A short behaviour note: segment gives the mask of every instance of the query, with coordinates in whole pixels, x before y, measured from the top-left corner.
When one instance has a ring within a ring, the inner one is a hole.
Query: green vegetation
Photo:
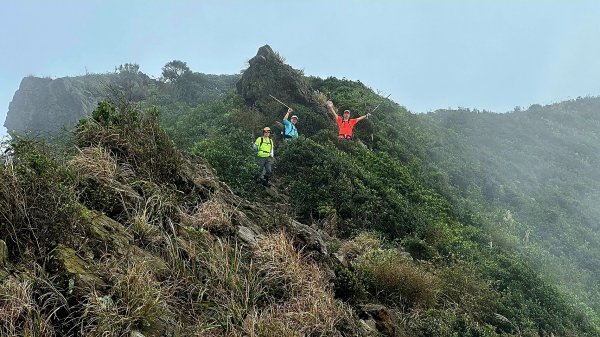
[[[497,146],[484,138],[495,130],[476,114],[469,123],[481,123],[480,139],[467,132],[464,112],[449,112],[419,117],[387,99],[370,119],[357,125],[354,141],[340,141],[322,103],[329,98],[339,107],[362,114],[380,103],[382,98],[362,83],[332,78],[307,78],[283,62],[267,45],[250,62],[236,91],[204,102],[200,99],[207,91],[185,79],[192,74],[183,61],[172,61],[163,68],[163,89],[147,92],[135,99],[100,103],[90,118],[78,122],[72,143],[54,147],[18,139],[10,144],[0,174],[2,180],[0,238],[5,241],[10,256],[2,263],[11,274],[0,273],[0,335],[129,335],[137,331],[147,336],[380,336],[600,336],[593,295],[582,305],[572,294],[598,294],[590,281],[597,270],[592,260],[571,268],[590,274],[571,292],[547,276],[548,271],[532,264],[571,258],[565,251],[591,232],[567,226],[584,200],[576,192],[594,191],[594,181],[583,191],[562,180],[555,182],[554,195],[538,190],[533,169],[524,162],[507,160],[489,150],[484,158],[473,157],[469,147]],[[268,97],[270,93],[289,103],[300,117],[300,138],[284,143],[276,139],[275,186],[266,189],[255,184],[256,168],[252,142],[265,125],[277,130],[285,109]],[[578,165],[592,169],[594,143],[577,150],[588,155]],[[488,181],[485,174],[500,162],[505,169]],[[550,248],[557,231],[567,234],[570,239]],[[520,167],[520,182],[512,181],[507,167]],[[578,254],[590,258],[595,246],[579,246]],[[140,75],[139,70],[130,65],[118,71]],[[564,185],[573,193],[563,198],[557,193]],[[456,120],[454,127],[445,126],[444,115]],[[564,224],[553,234],[548,222]],[[535,238],[543,228],[547,242]],[[531,144],[547,143],[542,137]]]
[[[351,310],[332,295],[325,272],[312,260],[296,251],[289,237],[280,232],[266,233],[261,228],[266,222],[255,222],[255,218],[273,216],[254,205],[238,198],[220,183],[202,159],[176,151],[173,143],[160,128],[156,109],[144,110],[133,104],[101,102],[90,119],[81,120],[76,130],[77,155],[65,158],[40,143],[17,139],[10,143],[1,168],[2,239],[10,255],[0,262],[9,273],[0,275],[0,335],[59,336],[120,336],[138,333],[148,336],[209,336],[213,335],[252,336],[320,334],[331,335],[342,329],[360,334]],[[255,233],[251,246],[244,244],[235,234],[240,226]]]
[[[458,188],[447,178],[447,174],[428,161],[430,149],[437,141],[437,137],[429,126],[394,103],[387,102],[376,117],[357,129],[358,141],[339,144],[325,115],[314,107],[291,103],[294,109],[301,112],[300,130],[304,137],[277,147],[275,164],[278,179],[291,199],[294,216],[302,222],[314,223],[331,235],[348,239],[367,230],[380,232],[390,244],[389,248],[369,253],[347,268],[336,269],[340,284],[336,286],[336,294],[352,303],[363,303],[374,295],[383,303],[404,315],[420,313],[401,327],[410,335],[485,335],[508,334],[543,335],[548,332],[569,335],[594,335],[598,333],[585,315],[585,308],[578,306],[531,268],[512,243],[511,238],[492,230],[488,214],[460,194]],[[260,200],[266,197],[252,184],[246,184],[252,175],[253,157],[247,143],[253,136],[239,137],[266,125],[275,126],[259,112],[246,106],[234,95],[226,100],[230,106],[210,110],[214,117],[189,129],[206,138],[191,148],[208,158],[220,177],[242,194]],[[330,78],[326,80],[313,79],[312,84],[341,106],[357,109],[375,106],[381,98],[360,83]],[[409,258],[394,252],[396,248],[410,253]],[[201,111],[208,105],[199,105],[194,110]],[[491,250],[488,245],[491,237],[495,239]],[[248,123],[230,122],[247,119]]]
[[[600,99],[587,97],[546,106],[533,105],[526,110],[515,109],[513,113],[503,114],[465,110],[441,111],[423,116],[424,120],[434,123],[440,135],[440,141],[432,150],[432,157],[440,168],[444,170],[462,198],[478,205],[481,212],[491,219],[491,225],[512,241],[545,276],[556,281],[575,301],[578,306],[588,309],[597,322],[600,309],[600,289],[598,283],[600,267],[597,262],[600,255],[600,240],[597,223],[600,213],[596,200],[600,189],[598,172],[600,139],[597,133],[600,123],[596,113],[600,107]]]
[[[10,134],[18,135],[28,134],[48,140],[53,139],[61,132],[70,132],[80,118],[89,116],[95,109],[98,102],[109,98],[113,101],[115,96],[128,101],[144,103],[148,105],[175,106],[182,104],[194,105],[213,101],[223,98],[234,86],[240,75],[213,75],[194,72],[184,62],[175,60],[166,64],[163,68],[163,77],[155,79],[142,72],[138,64],[127,63],[117,66],[112,73],[86,75],[54,79],[31,77],[24,78],[9,107],[5,124]]]

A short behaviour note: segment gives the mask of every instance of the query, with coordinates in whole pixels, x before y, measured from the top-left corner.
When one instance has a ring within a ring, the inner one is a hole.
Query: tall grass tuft
[[[350,310],[348,306],[334,298],[330,287],[328,278],[320,268],[299,252],[295,250],[289,238],[283,233],[277,233],[269,236],[261,242],[255,254],[255,261],[260,267],[261,272],[265,275],[271,289],[279,289],[280,300],[272,300],[265,308],[250,315],[245,319],[243,327],[244,335],[255,336],[323,336],[340,334],[337,329],[341,324],[349,324]]]
[[[53,159],[44,145],[36,141],[17,139],[9,144],[6,154],[1,158],[4,162],[0,167],[0,237],[5,239],[13,261],[20,260],[25,254],[41,260],[58,243],[76,245],[80,243],[83,231],[80,225],[80,209],[75,191],[75,177],[71,171]]]
[[[17,278],[13,276],[9,276],[0,283],[0,336],[14,336],[51,337],[56,335],[51,319],[55,311],[61,308],[63,304],[59,304],[53,303],[54,298],[50,292],[36,299],[35,288],[35,277],[30,280]]]
[[[368,290],[373,294],[383,303],[404,309],[415,308],[428,308],[434,305],[440,290],[440,280],[433,274],[429,272],[423,267],[415,263],[408,257],[393,249],[374,249],[360,256],[353,264]]]
[[[106,273],[110,275],[111,287],[106,293],[96,289],[92,289],[83,303],[83,313],[80,318],[81,334],[88,336],[125,336],[136,330],[152,329],[156,330],[171,319],[172,313],[167,303],[168,299],[172,295],[170,287],[156,279],[151,261],[135,258],[112,259],[105,261]]]

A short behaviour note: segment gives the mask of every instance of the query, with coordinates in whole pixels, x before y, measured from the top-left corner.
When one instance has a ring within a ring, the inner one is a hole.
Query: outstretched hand
[[[330,100],[326,102],[326,106],[329,107],[333,107],[333,102]]]
[[[288,108],[287,113],[292,113],[294,110],[292,108]]]

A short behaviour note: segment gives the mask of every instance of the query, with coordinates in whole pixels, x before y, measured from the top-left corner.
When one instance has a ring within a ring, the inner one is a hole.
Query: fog
[[[0,29],[11,34],[3,34],[0,41],[5,47],[0,55],[0,119],[4,120],[8,105],[22,78],[29,75],[57,77],[109,72],[116,66],[128,62],[138,63],[145,73],[158,76],[162,65],[173,59],[185,60],[193,70],[208,73],[237,74],[259,46],[268,43],[285,57],[288,63],[310,75],[343,77],[360,81],[378,90],[391,94],[394,99],[415,113],[450,107],[472,107],[499,112],[511,111],[514,106],[528,106],[535,103],[546,104],[580,96],[599,94],[600,61],[594,56],[599,54],[600,43],[600,3],[593,1],[561,2],[475,2],[411,1],[370,4],[363,2],[331,1],[324,3],[313,1],[284,2],[266,1],[250,4],[242,1],[214,2],[183,1],[145,4],[135,2],[101,1],[47,3],[42,1],[5,2],[0,17]]]

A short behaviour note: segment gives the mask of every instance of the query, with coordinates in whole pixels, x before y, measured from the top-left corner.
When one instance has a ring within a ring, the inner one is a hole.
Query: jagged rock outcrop
[[[30,131],[33,135],[45,137],[63,128],[71,128],[81,117],[91,114],[101,96],[102,87],[108,78],[102,74],[76,77],[67,77],[55,79],[32,77],[26,77],[22,80],[19,88],[15,93],[10,105],[4,125],[9,132],[20,134]]]
[[[237,90],[244,98],[248,104],[256,106],[264,112],[270,112],[272,109],[278,111],[282,109],[280,104],[273,100],[269,95],[272,95],[285,102],[293,102],[311,106],[313,102],[312,96],[313,90],[301,72],[284,63],[282,57],[277,54],[268,44],[259,48],[256,56],[249,60],[249,67],[244,72],[237,84]]]
[[[300,127],[302,135],[312,135],[324,129],[333,128],[333,125],[325,107],[326,96],[312,87],[310,78],[304,76],[302,72],[286,64],[281,56],[272,49],[268,44],[259,48],[256,56],[249,60],[249,66],[243,73],[236,85],[237,91],[244,99],[247,105],[254,107],[262,116],[262,120],[256,120],[258,124],[248,124],[248,132],[254,132],[265,126],[271,127],[277,134],[282,128],[281,119],[284,115],[287,108],[280,103],[275,98],[295,109],[294,114],[299,116],[301,123]]]

